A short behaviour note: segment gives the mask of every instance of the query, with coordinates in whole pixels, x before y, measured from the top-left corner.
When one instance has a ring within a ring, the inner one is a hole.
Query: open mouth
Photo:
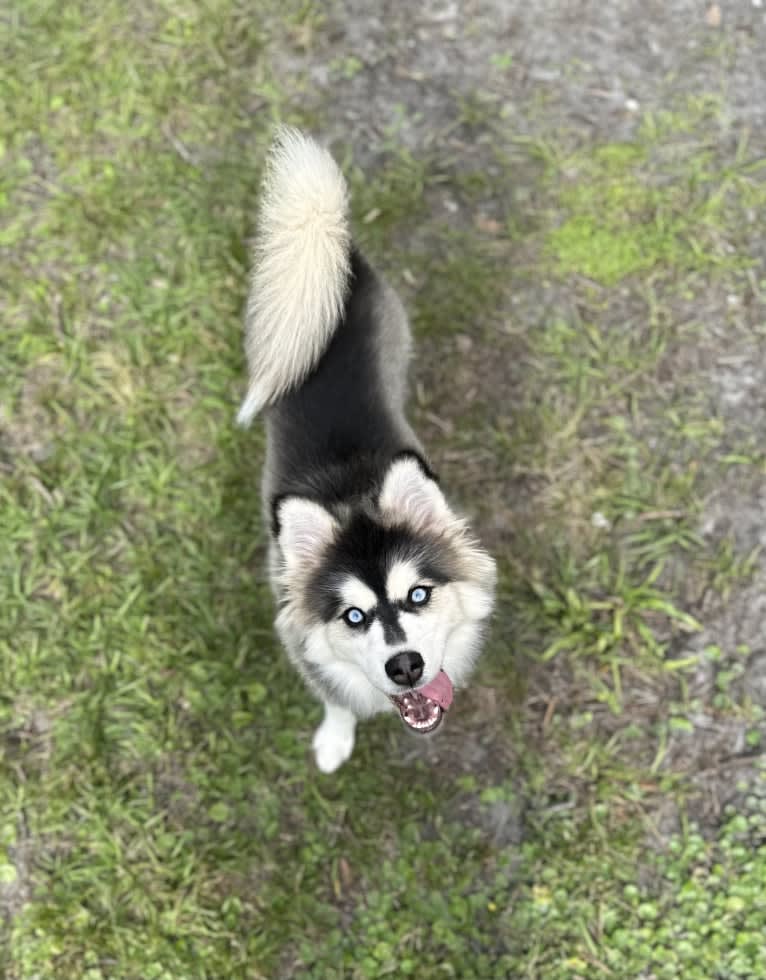
[[[435,731],[441,723],[444,714],[451,704],[453,693],[452,684],[447,674],[442,670],[430,683],[420,688],[411,690],[399,695],[389,695],[390,699],[397,708],[404,723],[410,730],[423,734]]]

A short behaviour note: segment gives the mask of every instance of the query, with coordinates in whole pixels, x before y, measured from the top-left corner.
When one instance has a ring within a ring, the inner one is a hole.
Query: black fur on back
[[[380,287],[374,272],[355,247],[351,257],[351,282],[344,315],[317,366],[304,382],[284,396],[269,412],[270,437],[273,441],[273,467],[272,496],[268,503],[272,518],[272,532],[278,534],[278,511],[280,502],[291,495],[312,498],[332,510],[342,503],[352,503],[375,494],[390,463],[397,455],[414,454],[430,477],[434,475],[415,448],[407,443],[388,409],[378,363],[381,325],[377,315],[380,299]]]

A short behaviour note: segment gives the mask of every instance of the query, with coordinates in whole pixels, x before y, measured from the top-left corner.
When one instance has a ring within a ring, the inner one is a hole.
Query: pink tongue
[[[447,674],[442,669],[433,680],[433,681],[423,687],[417,689],[417,693],[422,694],[439,705],[443,710],[447,710],[451,705],[453,698],[453,685]]]

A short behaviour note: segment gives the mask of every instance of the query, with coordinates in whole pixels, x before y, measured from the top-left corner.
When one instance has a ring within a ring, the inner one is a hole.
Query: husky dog
[[[495,565],[450,507],[404,414],[406,371],[412,345],[406,315],[396,293],[370,267],[350,238],[347,186],[339,168],[327,151],[294,129],[282,129],[271,149],[262,196],[246,322],[246,349],[250,381],[237,421],[247,426],[258,412],[266,411],[267,451],[263,484],[264,513],[270,528],[270,574],[279,609],[275,626],[291,660],[324,706],[325,715],[312,741],[317,764],[322,772],[334,772],[352,754],[356,721],[385,710],[396,710],[409,730],[420,733],[435,731],[451,702],[453,686],[465,682],[478,655],[482,630],[494,603]]]

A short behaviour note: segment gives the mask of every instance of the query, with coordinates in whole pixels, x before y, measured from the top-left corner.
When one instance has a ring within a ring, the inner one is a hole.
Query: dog
[[[406,377],[412,347],[407,318],[396,292],[372,269],[350,237],[349,190],[342,172],[328,151],[296,129],[279,130],[267,160],[253,254],[253,268],[245,318],[245,350],[250,380],[237,419],[245,427],[263,411],[268,434],[262,491],[264,515],[270,529],[269,569],[277,606],[276,629],[291,661],[324,706],[324,718],[312,738],[318,770],[331,774],[348,759],[354,746],[356,721],[383,711],[397,712],[411,733],[435,732],[452,700],[454,686],[464,685],[475,663],[494,601],[496,564],[450,506],[405,415]]]

